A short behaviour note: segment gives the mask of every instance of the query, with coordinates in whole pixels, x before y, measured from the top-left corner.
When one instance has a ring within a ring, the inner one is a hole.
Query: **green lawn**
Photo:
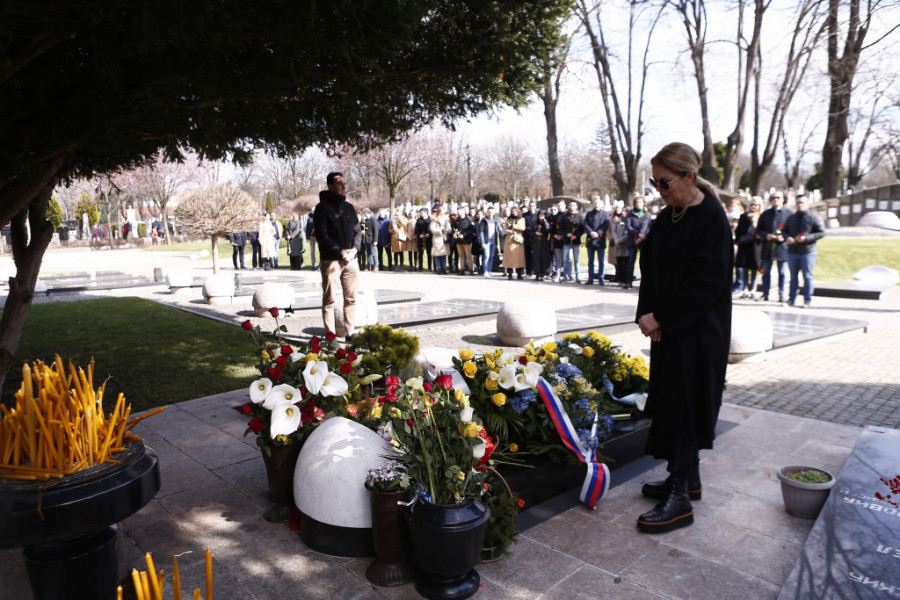
[[[826,236],[817,243],[818,255],[815,265],[815,278],[824,281],[834,281],[850,279],[858,271],[866,266],[879,265],[896,269],[900,269],[900,238],[864,238],[830,237]]]
[[[3,388],[4,401],[8,401],[21,384],[21,365],[39,358],[49,363],[58,352],[66,364],[71,360],[77,365],[86,367],[92,357],[95,361],[94,386],[98,387],[108,377],[105,399],[113,404],[121,391],[131,403],[133,412],[154,407],[240,388],[248,385],[258,374],[254,367],[255,348],[247,333],[235,326],[210,320],[148,300],[133,298],[106,298],[82,301],[33,305],[29,313],[24,333]]]

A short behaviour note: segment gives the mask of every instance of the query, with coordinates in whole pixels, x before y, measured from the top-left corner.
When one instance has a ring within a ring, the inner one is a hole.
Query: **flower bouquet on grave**
[[[623,353],[617,353],[611,371],[604,374],[602,383],[611,399],[618,403],[633,407],[632,412],[642,412],[646,403],[649,386],[649,368],[641,355],[633,356]]]
[[[257,444],[265,455],[270,455],[273,447],[302,443],[316,426],[328,415],[338,414],[377,429],[380,407],[377,401],[363,394],[363,386],[382,377],[376,374],[360,377],[357,368],[361,360],[359,356],[342,348],[332,349],[333,333],[326,336],[325,344],[316,336],[307,343],[299,344],[286,343],[278,337],[286,328],[277,321],[278,311],[275,307],[270,311],[276,319],[276,327],[272,337],[264,335],[248,321],[241,326],[251,334],[256,345],[258,358],[257,368],[262,376],[251,384],[249,389],[250,401],[239,409],[250,418],[245,435],[252,433],[256,435]]]

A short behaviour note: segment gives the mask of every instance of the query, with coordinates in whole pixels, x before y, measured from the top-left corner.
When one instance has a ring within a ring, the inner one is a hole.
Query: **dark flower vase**
[[[473,567],[479,562],[485,530],[490,514],[489,508],[475,499],[468,499],[459,504],[449,505],[435,504],[421,498],[406,511],[406,519],[409,532],[413,559],[419,571],[416,577],[415,588],[422,596],[430,600],[460,599],[469,598],[479,590],[480,577]]]
[[[366,578],[377,586],[390,587],[406,584],[415,577],[415,568],[405,559],[407,547],[407,537],[403,514],[404,506],[397,503],[401,501],[406,503],[410,496],[410,490],[388,493],[371,491],[372,533],[375,551],[377,559],[366,569]]]
[[[264,511],[263,517],[266,521],[277,523],[288,523],[290,512],[294,508],[293,481],[295,467],[302,446],[299,442],[283,446],[270,446],[271,453],[270,457],[264,450],[262,454],[266,470],[269,494],[272,505]]]

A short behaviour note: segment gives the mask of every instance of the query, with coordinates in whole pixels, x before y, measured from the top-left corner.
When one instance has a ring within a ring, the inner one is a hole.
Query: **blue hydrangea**
[[[574,377],[582,375],[582,371],[575,366],[571,364],[565,363],[559,363],[556,368],[558,373],[561,377],[568,378]]]
[[[607,414],[599,418],[598,425],[597,434],[599,438],[604,438],[608,436],[612,433],[614,426],[614,421],[611,415]]]
[[[576,432],[584,447],[588,449],[592,452],[598,447],[599,441],[596,436],[591,436],[591,428],[577,428]]]
[[[530,404],[537,400],[537,393],[531,389],[527,390],[523,390],[516,394],[511,401],[510,405],[512,410],[517,414],[523,414]]]

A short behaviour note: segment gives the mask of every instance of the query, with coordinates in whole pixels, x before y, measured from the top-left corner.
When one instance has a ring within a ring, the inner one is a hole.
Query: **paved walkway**
[[[662,467],[620,484],[592,511],[576,507],[522,533],[511,557],[478,567],[484,587],[477,597],[505,599],[632,598],[776,598],[813,523],[784,513],[775,470],[786,463],[809,462],[840,472],[864,424],[900,427],[900,290],[894,288],[879,301],[816,298],[811,313],[868,320],[869,332],[846,334],[780,350],[760,360],[730,366],[722,419],[737,424],[717,439],[715,451],[703,452],[704,500],[695,503],[696,523],[692,527],[656,537],[637,533],[633,519],[652,505],[639,494],[639,481],[663,474]],[[309,550],[288,527],[269,524],[260,517],[265,504],[265,469],[251,438],[243,438],[244,418],[229,408],[244,401],[243,389],[227,394],[180,403],[144,423],[137,430],[161,455],[162,490],[145,509],[125,521],[122,529],[123,567],[141,566],[144,551],[152,552],[158,565],[170,570],[170,555],[191,552],[178,559],[188,586],[200,585],[203,547],[214,549],[217,597],[243,599],[314,598],[418,598],[412,585],[390,589],[374,588],[363,578],[367,560],[329,557]],[[368,288],[423,290],[425,300],[464,297],[501,300],[514,297],[546,300],[559,309],[609,301],[634,306],[636,292],[617,289],[468,277],[363,272],[361,285]],[[47,254],[44,271],[87,270],[99,259],[103,270],[119,270],[152,276],[153,267],[189,266],[199,277],[210,268],[183,255],[153,255],[132,250],[95,252],[59,251]],[[427,345],[489,349],[495,346],[493,318],[437,325],[411,329]],[[30,596],[19,550],[0,551],[0,600],[26,599]],[[312,332],[321,326],[317,311],[303,311],[286,318],[292,331]],[[173,297],[162,288],[142,288],[136,293],[189,308],[207,310],[193,298]],[[629,329],[610,336],[628,352],[643,352],[649,346],[637,330]],[[216,310],[218,317],[239,322],[251,308],[246,304]],[[279,271],[279,275],[316,279],[317,273]],[[38,301],[72,299],[54,294]],[[757,307],[756,302],[736,301],[736,306]],[[98,295],[126,295],[135,293],[119,290]]]

